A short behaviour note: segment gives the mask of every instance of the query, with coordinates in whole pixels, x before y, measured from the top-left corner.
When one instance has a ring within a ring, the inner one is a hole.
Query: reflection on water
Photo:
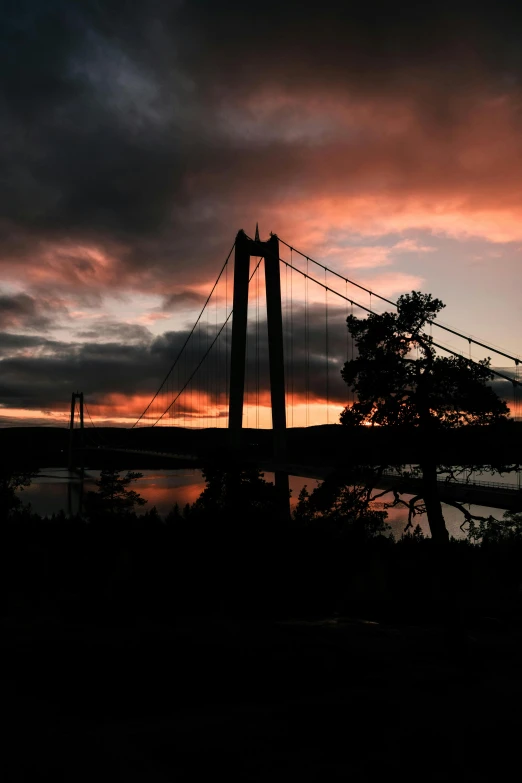
[[[183,469],[181,470],[141,470],[142,477],[135,482],[133,487],[148,503],[142,508],[142,512],[154,506],[162,516],[167,514],[176,503],[182,508],[187,504],[193,504],[206,486],[200,469]],[[25,503],[30,503],[34,511],[42,515],[48,515],[63,510],[69,513],[78,513],[81,483],[76,474],[71,474],[66,469],[56,468],[46,468],[20,496]],[[300,490],[306,484],[310,493],[320,482],[313,479],[291,476],[289,481],[292,492],[291,503],[295,506]],[[101,471],[88,470],[85,475],[83,493],[96,489],[95,482]],[[274,481],[273,473],[265,473],[266,481]],[[69,506],[72,494],[72,508]]]
[[[144,470],[140,472],[144,475],[134,483],[133,488],[147,500],[147,504],[142,510],[148,510],[154,505],[162,516],[167,514],[177,502],[180,507],[194,502],[205,486],[201,471],[193,468],[183,470],[161,471]],[[33,510],[41,515],[50,515],[62,510],[69,514],[78,513],[81,500],[82,484],[77,475],[61,468],[47,468],[19,495],[24,503],[30,503]],[[87,470],[83,484],[83,493],[97,490],[96,483],[101,471]]]
[[[181,470],[142,470],[143,477],[135,482],[134,488],[148,501],[143,511],[155,506],[160,515],[165,516],[176,503],[182,508],[187,504],[192,504],[203,490],[205,485],[201,470],[196,469],[185,469]],[[81,482],[76,475],[60,468],[47,468],[19,495],[24,503],[30,503],[33,510],[44,517],[63,510],[69,514],[77,513],[80,507],[82,490]],[[389,508],[387,521],[396,537],[400,537],[407,522],[407,510],[403,507]],[[457,509],[444,505],[444,514],[450,535],[461,538],[465,535],[460,528],[463,518]],[[295,506],[299,493],[305,484],[310,493],[320,482],[316,480],[297,476],[290,476],[290,487],[292,491],[291,504]],[[83,487],[83,493],[96,489],[95,481],[99,476],[99,471],[88,470],[86,474]],[[492,514],[498,518],[502,517],[503,511],[471,505],[472,512],[486,516]],[[429,533],[426,515],[415,518],[414,525],[419,524],[425,534]],[[375,503],[376,509],[383,509],[382,500]],[[273,481],[273,474],[265,473],[266,480]],[[404,500],[408,501],[410,496],[404,495]]]

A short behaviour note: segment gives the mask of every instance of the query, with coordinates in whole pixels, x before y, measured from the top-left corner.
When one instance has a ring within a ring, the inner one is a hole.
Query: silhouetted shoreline
[[[382,462],[390,464],[408,464],[416,461],[422,442],[422,435],[413,428],[363,427],[352,429],[335,424],[304,428],[291,428],[287,430],[289,462],[307,462],[328,465]],[[100,468],[115,461],[109,447],[187,454],[197,456],[199,467],[214,456],[221,458],[229,452],[229,434],[227,429],[189,429],[173,427],[114,428],[85,429],[85,464],[93,468]],[[453,432],[440,432],[433,437],[433,452],[441,464],[494,464],[517,463],[522,435],[522,422],[509,421],[495,426],[469,426]],[[59,427],[10,427],[0,429],[0,454],[12,464],[24,466],[29,462],[40,467],[68,465],[69,429]],[[256,462],[272,457],[272,431],[267,429],[246,429],[242,431],[242,459]],[[182,466],[195,463],[142,454],[119,454],[117,458],[122,469],[131,469]],[[78,465],[81,460],[80,430],[74,431]]]

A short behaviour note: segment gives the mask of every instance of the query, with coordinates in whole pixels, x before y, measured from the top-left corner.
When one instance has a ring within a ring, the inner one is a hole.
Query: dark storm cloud
[[[81,388],[91,400],[112,392],[131,393],[144,388],[152,391],[153,382],[159,381],[158,369],[150,359],[150,355],[146,348],[139,346],[122,346],[116,343],[108,344],[88,344],[70,347],[67,355],[16,357],[7,358],[2,361],[2,379],[0,383],[0,404],[10,407],[34,409],[60,409],[65,406],[72,389]],[[147,377],[143,376],[148,358]]]
[[[180,184],[182,151],[178,143],[179,132],[167,119],[166,126],[148,91],[148,75],[135,74],[133,51],[125,52],[140,35],[141,18],[129,16],[127,25],[122,21],[130,9],[113,4],[100,15],[96,13],[96,4],[28,3],[13,6],[0,50],[2,57],[4,138],[2,168],[4,172],[2,210],[7,235],[30,234],[18,243],[25,252],[29,240],[73,238],[99,240],[147,236],[151,230],[158,230],[173,208]],[[122,39],[116,39],[110,32],[111,11],[113,24],[118,24]],[[155,116],[157,112],[160,122],[156,129]]]
[[[101,343],[91,342],[80,344],[55,343],[50,346],[56,349],[47,355],[12,355],[1,362],[0,394],[0,404],[10,407],[34,409],[60,409],[66,405],[72,389],[81,388],[91,403],[99,402],[112,393],[126,395],[152,395],[164,377],[166,371],[186,339],[187,332],[168,333],[150,342],[141,339],[134,344],[122,344],[118,341]],[[118,338],[128,325],[123,324],[118,331]],[[26,340],[27,347],[34,347],[37,343]],[[12,345],[12,350],[15,354],[17,345]]]
[[[232,118],[223,130],[223,110],[236,100],[253,99],[262,90],[289,90],[304,96],[311,90],[356,94],[413,94],[433,132],[452,124],[455,108],[447,92],[466,92],[477,79],[499,81],[507,90],[519,84],[521,54],[517,39],[518,17],[510,4],[489,4],[487,11],[465,3],[409,4],[331,2],[316,4],[266,2],[257,8],[238,1],[105,3],[22,0],[4,9],[4,31],[1,43],[3,140],[0,163],[2,174],[3,257],[31,259],[43,241],[110,244],[115,272],[110,284],[124,284],[123,272],[158,269],[175,278],[193,274],[220,253],[245,217],[245,205],[279,197],[306,181],[305,169],[311,145],[267,136],[257,141]],[[293,110],[282,107],[278,125],[283,128]]]
[[[54,341],[38,336],[21,334],[13,334],[5,332],[0,332],[0,359],[5,356],[10,357],[22,354],[46,347],[54,350],[58,344]]]
[[[206,296],[197,292],[186,289],[170,294],[165,297],[160,310],[166,312],[175,311],[180,309],[193,307],[199,305],[203,305],[206,300]]]
[[[66,310],[62,303],[56,300],[36,299],[24,293],[9,295],[0,295],[0,329],[26,329],[40,331],[47,331],[49,327],[56,324],[57,317],[67,315]]]
[[[389,86],[412,82],[433,68],[441,69],[447,77],[452,72],[452,83],[464,81],[481,60],[494,75],[520,69],[521,59],[517,43],[520,12],[511,3],[482,4],[462,2],[440,2],[436,4],[375,2],[367,4],[339,0],[321,3],[280,2],[272,0],[255,9],[239,0],[217,4],[210,0],[205,2],[184,4],[178,15],[189,32],[180,43],[183,61],[215,92],[239,85],[244,90],[268,81],[299,88],[309,81],[323,86],[334,84],[378,91]],[[215,73],[228,77],[224,84],[215,79]]]
[[[67,344],[22,336],[7,336],[5,352],[11,354],[1,361],[0,406],[34,409],[62,409],[69,401],[71,389],[82,389],[91,404],[101,403],[112,394],[145,399],[154,394],[188,337],[188,330],[166,333],[152,340],[147,339],[146,329],[133,344],[124,337],[128,324],[113,324],[116,341]],[[311,400],[326,397],[326,366],[324,315],[322,309],[310,307],[308,349],[305,341],[304,314],[296,307],[291,334],[289,328],[284,332],[288,364],[292,360],[293,372],[287,371],[287,387],[297,397],[309,392]],[[254,325],[249,328],[247,359],[247,386],[252,392],[258,376],[260,392],[269,391],[267,323],[259,321],[259,333]],[[168,384],[169,395],[181,388],[203,358],[216,333],[215,329],[202,324],[189,343]],[[333,336],[342,330],[343,314],[330,313],[328,370],[330,399],[346,402],[348,390],[339,376],[346,349],[346,339]],[[225,391],[225,345],[230,346],[230,331],[225,341],[225,332],[193,379],[192,389]],[[32,355],[26,355],[22,349],[33,349]],[[47,349],[39,353],[33,351],[43,346]],[[0,335],[0,351],[4,345]],[[131,411],[138,415],[142,410]]]
[[[104,318],[99,318],[90,329],[82,330],[77,332],[77,336],[86,340],[100,340],[101,342],[136,343],[149,344],[152,340],[153,335],[147,327],[139,324],[135,324],[115,322]]]

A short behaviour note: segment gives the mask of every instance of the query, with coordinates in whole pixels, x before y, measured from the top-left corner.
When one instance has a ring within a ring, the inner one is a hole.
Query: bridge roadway
[[[516,483],[477,481],[471,482],[439,480],[438,487],[442,502],[455,502],[513,511],[522,511],[522,491]],[[257,463],[262,471],[267,472],[281,471],[292,475],[319,480],[323,480],[335,470],[335,466],[324,466],[296,463],[277,464],[270,460],[261,460]],[[84,449],[88,452],[101,450],[106,452],[165,459],[172,461],[191,464],[195,467],[201,466],[203,461],[201,457],[193,454],[113,447],[98,447],[94,449]],[[422,480],[417,478],[404,478],[392,473],[384,473],[376,488],[382,490],[395,488],[403,494],[416,495],[422,491]]]
[[[467,505],[469,504],[512,511],[522,511],[522,491],[516,483],[488,482],[484,481],[472,482],[439,480],[437,484],[442,502],[455,502]],[[276,470],[284,470],[290,474],[318,480],[323,480],[335,470],[333,466],[327,467],[307,466],[298,464],[278,465],[269,462],[262,465],[261,469],[267,472],[272,472]],[[422,480],[418,478],[410,478],[406,479],[391,473],[384,473],[375,489],[383,490],[396,488],[400,493],[414,496],[422,492]]]

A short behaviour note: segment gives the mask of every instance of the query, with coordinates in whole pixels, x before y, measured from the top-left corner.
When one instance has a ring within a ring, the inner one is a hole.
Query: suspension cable
[[[246,426],[248,430],[249,420],[249,398],[250,386],[249,381],[250,377],[249,366],[249,341],[248,318],[247,314],[247,319],[245,341],[245,381],[244,402],[242,414],[242,426]]]
[[[214,292],[224,271],[227,266],[235,246],[235,241],[207,298],[191,330],[177,356],[157,391],[143,412],[131,428],[132,430],[145,415],[157,397],[180,358],[183,352],[194,332]]]
[[[468,358],[444,345],[431,340],[430,344],[456,357],[463,359],[470,364],[483,367],[479,362]],[[293,269],[311,281],[333,293],[343,300],[348,299],[343,294],[325,285],[325,284],[309,275],[297,268]],[[521,386],[522,382],[517,381],[496,370],[491,367],[487,367],[489,372],[503,379]],[[371,314],[370,308],[351,299],[347,301],[352,302],[357,307]],[[281,258],[280,262],[290,267],[289,262]],[[436,325],[436,322],[432,322]]]
[[[326,270],[335,276],[369,294],[371,303],[371,296],[374,296],[383,301],[397,308],[397,302],[386,298],[378,294],[364,286],[346,277],[341,274],[308,256],[289,244],[278,236],[278,240],[287,247],[292,249],[304,258],[310,261],[316,265]],[[494,347],[479,341],[474,338],[459,332],[434,320],[429,320],[426,322],[436,326],[458,337],[469,341],[479,346],[511,360],[517,363],[522,362],[522,358],[510,355]],[[371,313],[371,305],[369,310],[366,308]]]
[[[84,399],[84,410],[90,422],[94,436],[95,436],[95,441],[100,445],[105,445],[106,441],[101,434],[100,430],[95,424],[93,420],[87,405]]]
[[[212,349],[213,346],[228,323],[233,313],[233,308],[231,310],[212,341],[206,349],[204,354],[186,382],[166,409],[151,426],[154,427],[170,409],[185,390],[192,379],[196,374],[206,358]],[[258,263],[249,279],[249,283],[250,283],[260,264],[261,259],[259,259]]]
[[[93,421],[87,405],[84,399],[84,408],[86,412],[91,424],[94,429],[96,429],[96,426]]]

